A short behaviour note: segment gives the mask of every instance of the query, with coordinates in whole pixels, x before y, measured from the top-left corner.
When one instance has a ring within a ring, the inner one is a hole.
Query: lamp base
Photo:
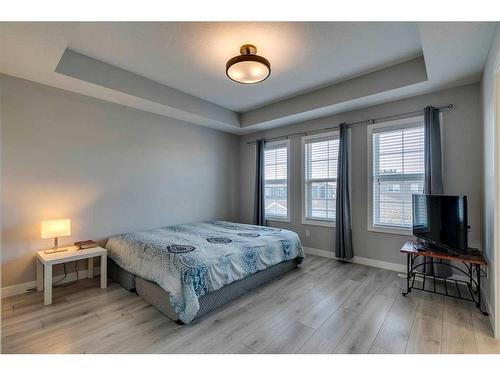
[[[45,254],[50,254],[62,252],[68,251],[68,249],[64,248],[52,248],[54,249],[49,249],[44,251]]]

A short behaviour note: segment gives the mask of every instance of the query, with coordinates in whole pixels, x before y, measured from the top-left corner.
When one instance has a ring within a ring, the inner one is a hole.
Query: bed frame
[[[267,269],[260,271],[245,278],[225,286],[213,292],[207,294],[199,298],[199,303],[200,307],[196,317],[197,318],[256,288],[266,283],[295,268],[300,264],[301,258],[298,258],[277,264]],[[174,321],[179,324],[185,324],[178,317],[176,313],[172,308],[170,304],[169,293],[164,290],[157,284],[137,276],[119,267],[112,259],[108,258],[108,275],[126,289],[136,293],[147,302]]]

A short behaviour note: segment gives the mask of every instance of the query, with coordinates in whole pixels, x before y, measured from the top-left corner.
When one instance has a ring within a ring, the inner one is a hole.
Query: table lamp
[[[41,238],[43,239],[54,238],[54,248],[44,251],[44,253],[48,254],[60,252],[67,251],[67,248],[58,248],[58,237],[68,236],[71,234],[71,230],[70,219],[61,219],[59,220],[55,220],[41,221]]]

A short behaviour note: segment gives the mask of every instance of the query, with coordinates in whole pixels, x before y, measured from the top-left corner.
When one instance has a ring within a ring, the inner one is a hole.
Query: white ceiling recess
[[[0,23],[0,72],[136,108],[238,134],[247,133],[266,127],[272,127],[401,98],[462,84],[479,81],[496,23],[332,22],[166,22],[140,23],[118,22],[90,23],[55,23]],[[237,53],[241,45],[247,43],[256,44],[259,53],[271,61],[272,75],[264,82],[254,85],[243,85],[232,82],[225,76],[225,62]]]

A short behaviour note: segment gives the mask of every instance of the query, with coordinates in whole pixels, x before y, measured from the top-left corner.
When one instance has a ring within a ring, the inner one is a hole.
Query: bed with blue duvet
[[[294,232],[282,229],[219,221],[210,221],[189,224],[177,225],[110,237],[107,242],[109,262],[109,275],[130,290],[135,289],[138,294],[172,319],[185,324],[200,316],[296,267],[303,261],[304,253],[298,235]]]

